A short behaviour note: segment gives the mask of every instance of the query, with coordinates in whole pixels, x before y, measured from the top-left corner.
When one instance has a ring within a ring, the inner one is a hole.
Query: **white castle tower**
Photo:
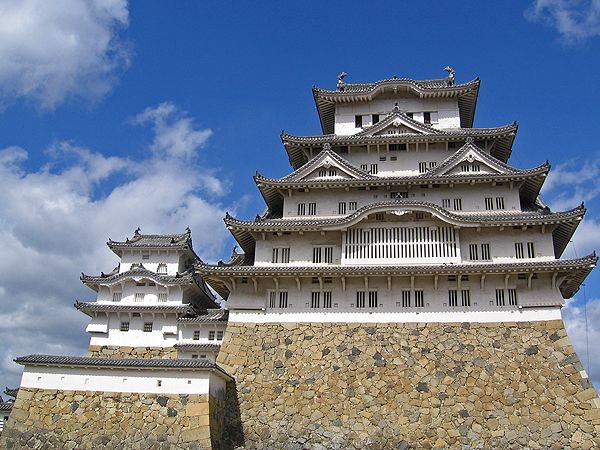
[[[340,78],[337,90],[312,89],[324,134],[320,136],[294,136],[284,132],[281,137],[295,172],[277,179],[256,174],[255,181],[268,206],[266,212],[251,222],[227,216],[224,221],[246,254],[228,263],[215,266],[199,264],[199,272],[226,300],[233,321],[469,322],[491,322],[559,319],[564,300],[573,296],[596,262],[595,255],[573,260],[559,259],[586,210],[581,206],[567,212],[551,212],[538,195],[550,168],[549,163],[523,170],[506,164],[517,129],[515,124],[494,128],[472,128],[480,80],[455,85],[452,70],[448,79],[420,81],[396,78],[368,84],[346,84]]]
[[[183,234],[163,235],[153,235],[141,234],[138,228],[132,237],[123,242],[109,240],[107,245],[120,259],[120,264],[110,273],[93,276],[82,274],[81,279],[84,284],[97,292],[96,302],[79,302],[74,306],[92,318],[86,330],[91,334],[89,356],[113,357],[117,356],[151,358],[207,358],[214,361],[224,334],[227,320],[227,312],[220,309],[214,296],[201,277],[194,273],[194,265],[200,260],[193,250],[190,229]]]

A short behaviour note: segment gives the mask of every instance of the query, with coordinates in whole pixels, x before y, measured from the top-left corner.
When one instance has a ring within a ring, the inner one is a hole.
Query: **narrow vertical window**
[[[458,305],[458,295],[457,290],[449,290],[448,302],[448,306],[453,307],[457,307]]]
[[[454,200],[454,210],[458,211],[462,210],[462,200],[459,198],[455,199]]]
[[[311,295],[311,308],[319,308],[320,306],[320,292],[312,292]]]
[[[279,260],[279,247],[274,247],[272,250],[272,263],[277,263]]]
[[[306,214],[306,204],[304,203],[299,203],[298,206],[297,210],[297,214],[298,216],[302,216]]]
[[[372,117],[372,124],[374,125],[380,122],[380,118],[379,114],[373,114]]]
[[[522,242],[517,242],[519,243],[515,243],[515,254],[516,258],[520,259],[524,258],[524,247]]]
[[[167,274],[167,264],[163,263],[159,263],[157,267],[157,273],[160,274]]]
[[[425,162],[420,162],[418,163],[419,173],[425,173],[427,170],[427,163]]]
[[[151,322],[145,322],[143,326],[143,332],[152,332],[153,328],[153,323]]]
[[[129,330],[130,323],[127,321],[120,323],[120,331],[123,332],[128,332]]]
[[[224,332],[225,331],[219,330],[217,332],[217,340],[223,340]]]
[[[313,257],[312,262],[315,263],[321,263],[322,261],[322,247],[313,247]]]
[[[478,247],[477,244],[469,244],[469,254],[470,260],[474,261],[479,259],[478,251]]]
[[[365,303],[366,293],[365,291],[357,291],[356,300],[356,307],[359,308],[363,308],[365,307]]]
[[[279,294],[279,308],[287,308],[288,306],[288,292],[286,291],[280,291]]]
[[[166,293],[158,293],[157,298],[158,302],[164,303],[162,302],[167,302],[168,294]]]
[[[431,162],[429,162],[428,165],[429,169],[432,169],[436,167],[437,166],[437,162],[433,161]]]
[[[323,308],[331,308],[332,306],[332,291],[324,291],[323,294]]]
[[[508,289],[508,302],[509,306],[517,306],[517,290],[515,289]]]
[[[451,206],[451,200],[449,199],[442,199],[442,207],[445,208],[450,208]]]
[[[361,170],[364,170],[362,171],[368,172],[368,168],[369,168],[368,164],[361,164],[360,166]]]
[[[134,301],[137,302],[143,302],[144,300],[144,293],[135,293],[134,296]]]
[[[415,290],[414,293],[415,307],[422,308],[424,307],[424,291],[422,290]]]
[[[492,197],[485,197],[485,209],[488,210],[493,210],[494,208],[493,201]]]
[[[324,262],[330,264],[333,262],[333,247],[324,247]]]
[[[424,119],[424,123],[427,124],[431,124],[431,112],[425,112],[423,113]]]
[[[402,293],[402,307],[406,308],[411,307],[411,291],[409,290],[403,290]]]
[[[122,293],[120,292],[114,292],[113,295],[113,302],[120,302],[122,298]]]
[[[369,308],[374,308],[378,307],[378,300],[377,291],[370,291],[368,292]]]
[[[316,215],[316,203],[313,202],[308,204],[308,215]]]
[[[504,197],[496,197],[496,209],[504,209]]]
[[[215,336],[216,334],[214,330],[210,330],[209,333],[208,339],[211,340],[215,340]]]
[[[490,244],[488,243],[483,243],[485,244],[481,244],[481,259],[484,260],[488,261],[491,260],[490,251]]]
[[[470,291],[468,290],[461,290],[461,306],[466,307],[467,307],[471,306],[470,295]]]
[[[374,175],[378,173],[378,165],[376,164],[371,164],[369,173]]]
[[[193,340],[199,340],[200,338],[200,331],[198,330],[194,330],[193,335]]]
[[[355,211],[357,208],[357,202],[355,201],[353,201],[348,203],[348,209],[351,211]]]
[[[534,258],[535,256],[534,242],[527,242],[527,252],[528,258]]]
[[[496,306],[500,306],[501,307],[505,306],[505,293],[503,289],[496,289]]]
[[[362,128],[363,124],[363,119],[362,115],[355,115],[355,128]]]
[[[289,263],[290,261],[290,248],[288,247],[281,249],[281,262],[284,263]]]
[[[269,306],[270,308],[274,308],[276,307],[276,303],[277,295],[276,291],[270,291],[269,294]]]
[[[338,214],[346,214],[346,202],[339,202],[338,205]]]

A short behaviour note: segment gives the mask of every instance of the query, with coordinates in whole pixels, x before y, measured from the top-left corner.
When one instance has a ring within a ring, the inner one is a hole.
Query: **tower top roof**
[[[141,234],[139,227],[134,232],[134,236],[123,241],[114,241],[111,239],[108,240],[107,244],[110,249],[120,257],[124,249],[135,249],[139,250],[148,249],[164,249],[187,250],[193,251],[191,234],[191,230],[187,227],[184,233],[178,234]]]

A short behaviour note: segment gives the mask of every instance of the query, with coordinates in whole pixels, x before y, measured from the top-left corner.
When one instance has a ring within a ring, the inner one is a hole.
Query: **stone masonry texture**
[[[171,395],[44,390],[21,388],[6,427],[0,438],[0,449],[96,449],[101,448],[131,450],[202,449],[221,449],[224,401],[205,395]]]
[[[501,323],[355,324],[302,323],[264,324],[229,323],[217,362],[237,379],[228,392],[225,425],[226,446],[254,449],[443,449],[587,449],[600,447],[600,399],[584,373],[561,320],[548,322]]]

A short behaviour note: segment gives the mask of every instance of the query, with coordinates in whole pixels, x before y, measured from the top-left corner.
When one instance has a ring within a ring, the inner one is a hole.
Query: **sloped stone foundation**
[[[472,324],[251,324],[230,322],[217,362],[236,378],[236,392],[229,392],[225,434],[231,446],[243,446],[248,449],[295,449],[338,448],[342,449],[451,448],[482,449],[587,449],[600,447],[600,400],[583,371],[561,321],[543,322]]]
[[[0,449],[96,449],[100,448],[144,450],[189,449],[221,449],[224,409],[224,401],[208,395],[167,395],[78,391],[61,391],[21,388],[9,420],[0,438]]]

